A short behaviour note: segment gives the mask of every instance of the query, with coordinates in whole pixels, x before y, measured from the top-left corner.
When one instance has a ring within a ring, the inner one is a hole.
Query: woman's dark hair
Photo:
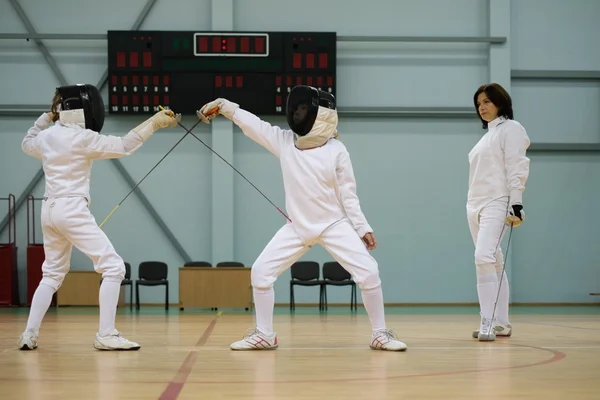
[[[59,120],[59,113],[58,108],[61,103],[62,99],[59,93],[57,92],[56,92],[52,100],[51,108],[51,112],[54,114],[53,118],[53,122],[55,122]]]
[[[477,99],[481,93],[485,93],[488,98],[498,109],[498,117],[504,117],[507,119],[514,119],[512,105],[512,100],[510,96],[502,86],[496,83],[490,83],[479,87],[475,93],[473,98],[475,107],[477,114],[481,121],[483,129],[487,129],[488,123],[480,116],[478,108]]]

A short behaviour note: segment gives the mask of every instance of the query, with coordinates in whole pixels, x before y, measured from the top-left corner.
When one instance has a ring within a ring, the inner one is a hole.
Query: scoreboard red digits
[[[228,56],[231,57],[269,57],[269,34],[246,34],[224,33],[196,33],[194,36],[195,49],[194,47],[194,55],[198,57]]]
[[[336,95],[336,32],[206,32],[184,31],[108,31],[109,85],[109,112],[113,114],[149,114],[157,112],[160,105],[185,114],[193,113],[204,104],[218,97],[223,97],[238,103],[250,112],[265,115],[284,115],[287,95],[293,86],[301,84],[311,85]]]
[[[287,76],[286,86],[288,93],[294,85],[305,85],[314,86],[322,90],[328,91],[335,94],[334,80],[335,76],[335,62],[336,54],[335,50],[331,52],[330,47],[324,45],[323,41],[319,35],[308,33],[292,34],[291,41],[292,50],[287,59],[287,69],[294,72]]]

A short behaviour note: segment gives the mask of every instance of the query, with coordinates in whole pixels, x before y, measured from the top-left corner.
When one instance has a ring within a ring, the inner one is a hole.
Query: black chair
[[[125,286],[126,285],[130,287],[130,310],[132,310],[133,306],[133,282],[131,278],[131,267],[129,263],[125,261],[125,270],[126,268],[125,279],[121,282],[121,286]]]
[[[216,264],[216,267],[245,267],[245,265],[243,263],[234,261],[224,261]]]
[[[125,271],[125,275],[124,280],[121,281],[121,286],[130,286],[130,310],[132,310],[133,306],[133,282],[131,279],[131,267],[129,263],[128,262],[124,262],[126,273]],[[102,283],[103,279],[100,280],[100,286]]]
[[[325,282],[319,279],[320,272],[318,263],[314,261],[300,261],[294,263],[291,267],[290,294],[290,310],[295,310],[294,285],[303,286],[319,286],[319,310],[324,309],[323,283]]]
[[[136,309],[140,310],[139,291],[139,286],[158,286],[165,285],[165,310],[169,310],[169,283],[167,278],[168,276],[168,267],[166,263],[158,261],[147,261],[140,263],[138,271],[139,280],[136,280]]]
[[[326,285],[339,286],[351,286],[351,298],[350,303],[351,309],[357,310],[357,303],[356,282],[353,281],[351,274],[347,271],[337,262],[333,261],[334,262],[327,262],[323,264],[323,286],[324,308],[327,309],[327,292]]]
[[[184,267],[212,267],[212,265],[210,262],[202,261],[189,261],[184,264]]]

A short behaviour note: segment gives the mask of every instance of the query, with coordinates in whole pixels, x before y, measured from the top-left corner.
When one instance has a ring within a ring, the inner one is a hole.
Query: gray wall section
[[[107,97],[106,31],[113,29],[205,30],[265,31],[270,30],[325,30],[338,32],[338,94],[341,138],[351,153],[362,207],[376,233],[380,246],[373,254],[380,264],[386,303],[476,302],[473,246],[465,218],[466,185],[468,174],[467,154],[483,133],[473,111],[472,96],[477,86],[495,80],[508,88],[513,98],[516,119],[526,127],[531,138],[531,174],[524,197],[528,221],[513,234],[508,266],[513,302],[593,302],[588,293],[598,290],[599,248],[589,241],[598,236],[598,175],[600,168],[600,52],[592,52],[600,32],[595,16],[600,15],[600,1],[512,0],[425,0],[418,2],[377,1],[372,8],[357,0],[291,3],[272,0],[235,1],[155,0],[57,2],[53,8],[39,8],[34,0],[8,0],[0,16],[0,171],[0,198],[12,192],[22,205],[28,192],[41,197],[44,188],[39,162],[20,152],[21,138],[50,101],[55,86],[67,83],[97,82]],[[186,260],[238,260],[250,265],[285,219],[266,200],[218,157],[188,135],[117,210],[103,228],[121,255],[132,264],[135,279],[140,261],[161,259],[170,265],[171,302],[178,302],[178,269]],[[92,180],[92,210],[99,223],[186,132],[179,127],[159,132],[132,157],[94,164]],[[282,209],[285,202],[278,159],[243,135],[237,127],[222,118],[210,127],[200,123],[192,132],[231,163]],[[24,206],[17,213],[21,298],[25,300],[27,226]],[[105,133],[122,135],[141,122],[141,118],[108,116]],[[285,271],[276,286],[276,302],[288,302],[289,271]],[[161,303],[162,288],[143,288],[141,302]],[[302,259],[326,262],[332,257],[319,247],[311,249]],[[75,250],[71,269],[91,269],[91,261]],[[330,289],[329,302],[349,302],[347,289]],[[310,289],[297,291],[297,302],[318,302],[318,294]],[[59,23],[66,9],[75,16],[67,26]],[[194,115],[184,115],[183,125],[190,127],[197,121]],[[0,222],[1,240],[6,238],[6,218]],[[284,118],[266,118],[271,123],[285,126]]]

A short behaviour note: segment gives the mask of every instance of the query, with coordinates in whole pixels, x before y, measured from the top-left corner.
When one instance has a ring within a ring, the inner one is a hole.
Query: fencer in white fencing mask
[[[82,127],[99,133],[103,127],[105,115],[104,103],[98,89],[94,86],[90,84],[79,84],[57,87],[56,92],[60,97],[60,108],[59,112],[60,118],[60,122],[64,124],[76,124]]]
[[[330,138],[338,138],[337,126],[338,120],[335,97],[330,93],[318,89],[311,86],[301,85],[294,87],[290,92],[287,99],[286,114],[288,125],[295,134],[295,144],[298,149],[308,149],[321,146],[327,142]]]

